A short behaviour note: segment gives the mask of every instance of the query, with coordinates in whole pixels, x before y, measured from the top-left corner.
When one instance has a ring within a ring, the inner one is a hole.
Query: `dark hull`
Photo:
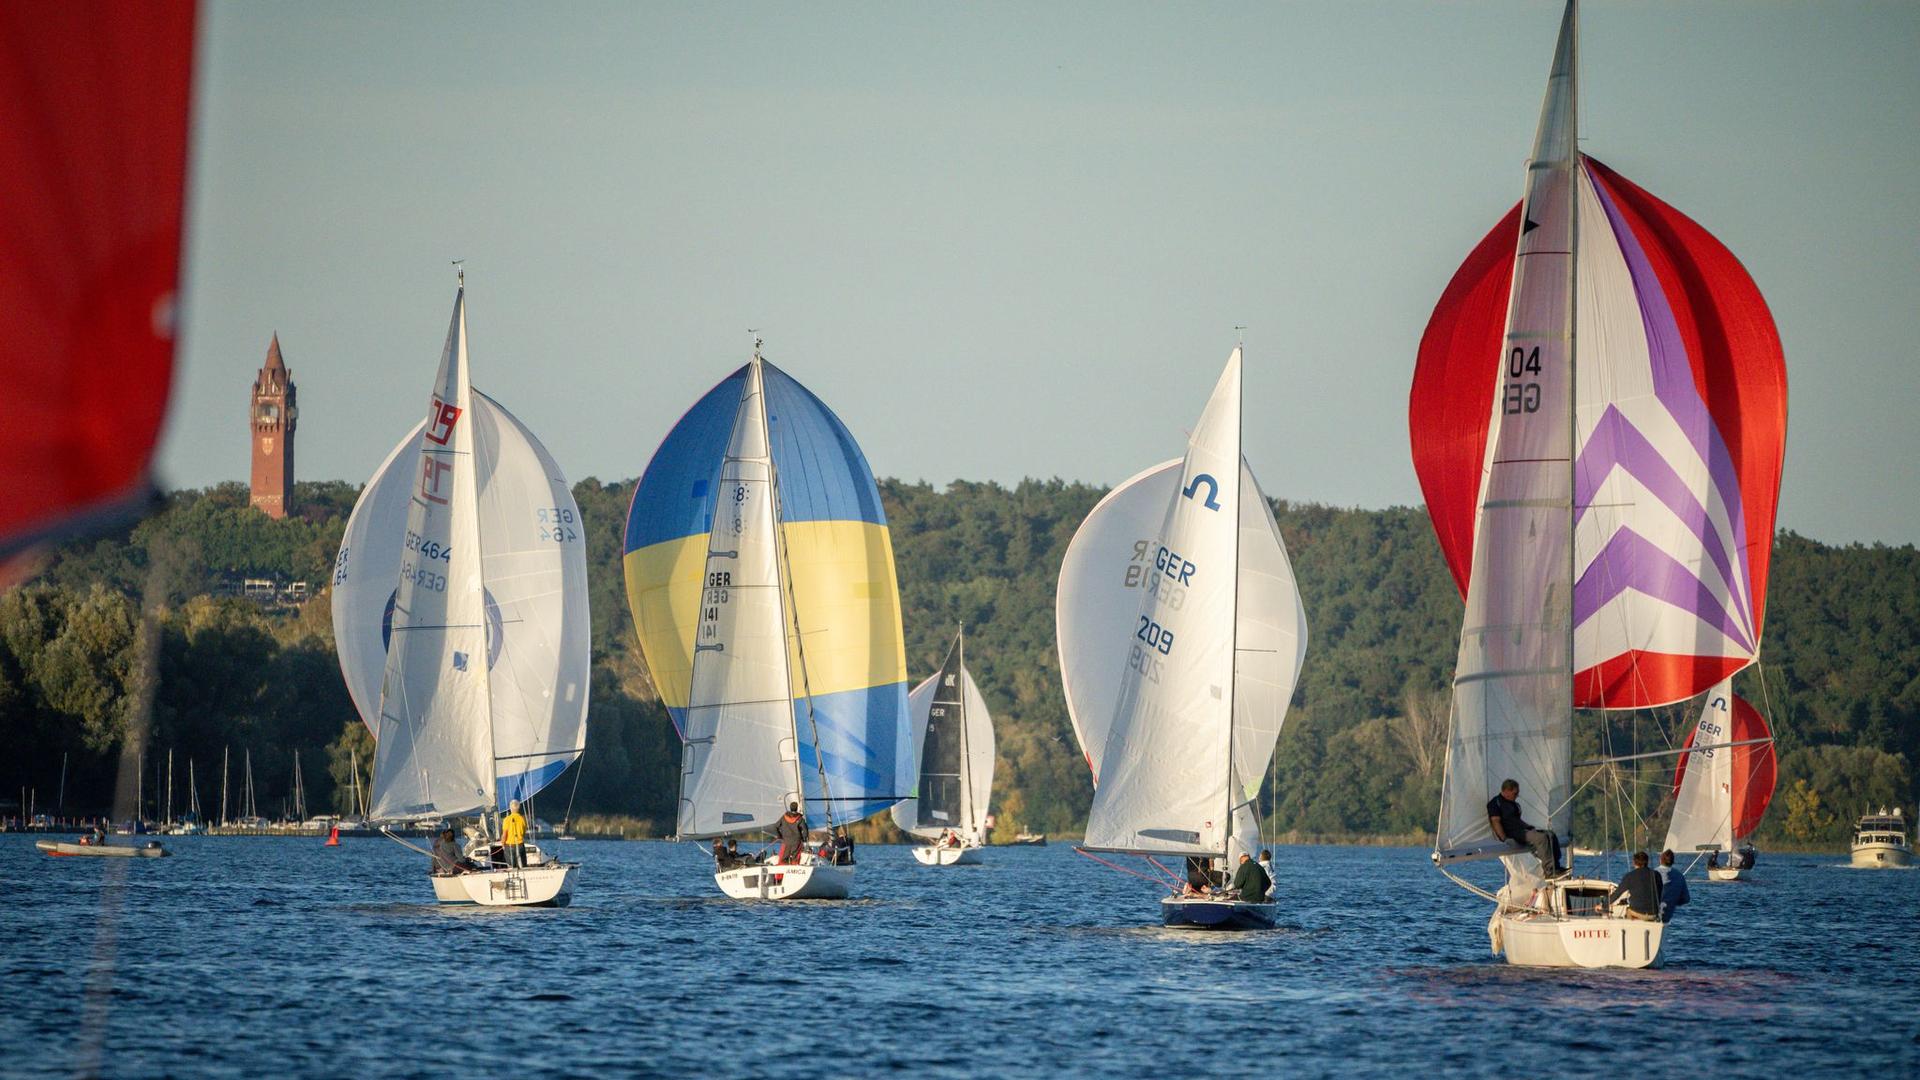
[[[1272,903],[1248,903],[1220,900],[1181,900],[1166,900],[1162,903],[1163,925],[1167,927],[1218,930],[1271,930],[1276,925],[1277,905]]]

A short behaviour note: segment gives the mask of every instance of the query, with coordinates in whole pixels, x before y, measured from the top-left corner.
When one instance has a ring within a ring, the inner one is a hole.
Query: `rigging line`
[[[1157,886],[1164,887],[1164,883],[1152,876],[1125,867],[1095,855],[1081,847],[1075,847],[1071,849],[1079,854],[1105,866],[1123,873],[1143,879]]]
[[[1653,758],[1677,756],[1699,751],[1699,752],[1771,742],[1771,738],[1757,738],[1727,742],[1694,746],[1678,749],[1646,752],[1638,754],[1611,756],[1575,762],[1574,768],[1614,764]]]
[[[1152,856],[1143,856],[1149,863],[1167,875],[1171,880],[1177,884],[1184,884],[1184,880],[1162,864],[1157,859]]]

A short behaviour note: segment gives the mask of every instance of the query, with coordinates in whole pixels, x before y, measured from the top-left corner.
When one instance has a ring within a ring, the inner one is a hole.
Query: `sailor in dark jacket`
[[[1606,904],[1609,908],[1624,894],[1628,898],[1629,918],[1657,920],[1659,916],[1662,883],[1658,875],[1649,867],[1647,854],[1643,851],[1634,853],[1632,860],[1633,867],[1607,897]]]
[[[787,812],[776,822],[775,831],[780,844],[778,862],[784,864],[796,862],[804,849],[804,844],[808,831],[806,820],[800,812],[797,803],[790,803]]]
[[[1669,922],[1675,909],[1690,902],[1690,897],[1683,871],[1675,865],[1673,852],[1669,849],[1662,852],[1656,872],[1663,882],[1660,905],[1660,921]]]
[[[1240,861],[1231,883],[1231,888],[1235,890],[1239,899],[1248,902],[1265,902],[1271,882],[1264,870],[1244,851],[1240,856]]]

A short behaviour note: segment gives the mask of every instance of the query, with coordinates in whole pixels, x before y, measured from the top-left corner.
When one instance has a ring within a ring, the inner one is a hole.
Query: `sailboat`
[[[1108,493],[1079,527],[1064,558],[1055,602],[1062,682],[1075,731],[1096,786],[1082,850],[1143,855],[1163,871],[1159,856],[1181,856],[1220,879],[1261,845],[1255,801],[1293,693],[1308,640],[1305,612],[1270,504],[1241,453],[1242,349],[1234,349],[1192,434],[1185,455],[1142,472]],[[1257,930],[1274,926],[1277,905],[1265,898],[1185,891],[1181,877],[1170,870],[1172,893],[1160,902],[1164,926]]]
[[[1481,242],[1448,284],[1422,339],[1410,401],[1412,453],[1439,543],[1465,599],[1434,863],[1452,880],[1495,903],[1488,934],[1509,963],[1534,966],[1645,967],[1659,963],[1665,927],[1604,904],[1611,881],[1562,876],[1492,835],[1487,804],[1506,779],[1517,780],[1524,819],[1571,845],[1575,770],[1574,711],[1643,709],[1686,701],[1753,662],[1758,650],[1785,426],[1785,375],[1779,340],[1763,299],[1735,258],[1702,228],[1577,148],[1577,6],[1565,9],[1522,200]],[[1502,858],[1507,880],[1496,892],[1467,881],[1452,870],[1459,862]],[[1607,724],[1600,758],[1578,763],[1618,782],[1620,765],[1656,755],[1614,753]]]
[[[668,434],[636,486],[627,524],[624,574],[636,628],[653,679],[684,743],[676,834],[691,841],[767,832],[794,806],[814,825],[835,829],[889,808],[902,797],[899,780],[909,774],[905,659],[891,539],[872,472],[852,435],[826,405],[790,376],[762,358],[757,340],[753,358],[704,395]],[[716,884],[737,899],[830,899],[848,896],[854,867],[804,851],[784,862],[755,859],[715,865]]]
[[[978,863],[985,842],[995,759],[995,741],[991,718],[983,698],[964,662],[964,626],[957,634],[940,669],[909,693],[910,745],[915,749],[916,763],[908,775],[918,776],[913,795],[893,807],[895,824],[904,832],[932,842],[912,848],[913,857],[923,865],[944,866]]]
[[[342,672],[356,706],[376,738],[369,819],[387,825],[430,817],[477,816],[464,857],[476,870],[430,875],[439,902],[493,906],[566,905],[578,866],[528,843],[523,866],[501,842],[497,816],[515,802],[525,803],[564,772],[584,751],[589,690],[589,630],[584,525],[563,473],[535,436],[503,407],[470,385],[463,274],[426,417],[390,453],[356,502],[335,564],[332,608]]]
[[[1730,678],[1709,691],[1701,716],[1685,741],[1686,752],[1679,757],[1674,779],[1675,804],[1664,846],[1678,855],[1691,852],[1712,852],[1707,877],[1717,882],[1747,879],[1753,865],[1753,849],[1747,838],[1757,829],[1775,791],[1777,772],[1772,735],[1761,713],[1750,703],[1734,694]]]

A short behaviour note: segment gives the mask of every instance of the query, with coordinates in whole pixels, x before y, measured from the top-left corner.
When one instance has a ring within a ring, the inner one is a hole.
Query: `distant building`
[[[291,510],[294,479],[294,438],[298,414],[295,389],[284,361],[276,333],[252,389],[250,405],[251,452],[250,505],[277,519],[285,517]]]

